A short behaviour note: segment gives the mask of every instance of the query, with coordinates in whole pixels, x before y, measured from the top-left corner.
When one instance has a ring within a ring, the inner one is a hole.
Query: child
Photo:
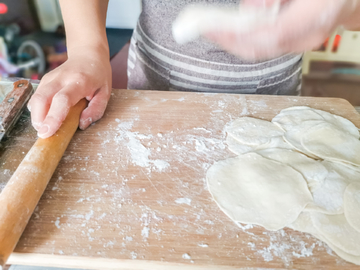
[[[190,3],[204,3],[239,4],[239,0],[143,0],[143,10],[133,36],[129,53],[128,65],[129,89],[140,89],[220,92],[253,94],[273,94],[294,95],[298,94],[300,82],[302,52],[319,46],[337,26],[342,25],[352,28],[360,26],[360,0],[282,0],[283,5],[277,18],[273,23],[258,27],[250,32],[241,34],[234,31],[207,33],[203,38],[185,45],[177,45],[171,34],[171,25],[180,11]],[[33,125],[40,137],[47,138],[54,134],[61,125],[71,107],[84,97],[89,101],[89,105],[82,113],[79,125],[82,130],[102,117],[111,93],[111,72],[105,26],[107,0],[60,0],[67,36],[68,60],[62,65],[44,76],[36,92],[29,103]],[[240,5],[272,5],[273,0],[243,0]]]

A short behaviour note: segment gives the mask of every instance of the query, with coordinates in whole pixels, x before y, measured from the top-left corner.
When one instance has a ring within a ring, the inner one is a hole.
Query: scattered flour
[[[184,253],[182,256],[183,260],[184,259],[190,260],[191,258],[191,257],[188,253]]]
[[[186,204],[190,206],[191,204],[191,199],[187,198],[179,198],[174,201],[178,204]]]
[[[116,143],[120,144],[126,141],[126,146],[130,154],[132,163],[140,167],[146,168],[150,170],[153,169],[159,172],[164,171],[171,166],[167,161],[156,159],[154,160],[150,158],[151,154],[151,149],[144,146],[141,140],[149,140],[153,139],[153,135],[147,135],[141,134],[137,132],[130,132],[134,124],[133,122],[122,122],[117,126],[117,131],[119,131],[119,135],[117,135],[114,139]],[[159,133],[157,135],[158,138],[162,138],[163,134]]]
[[[133,251],[129,254],[131,255],[131,259],[133,259],[133,260],[137,258],[137,253]]]
[[[61,233],[81,230],[78,236],[69,240],[73,247],[84,237],[89,240],[89,248],[76,250],[81,255],[92,256],[96,255],[105,256],[107,252],[94,247],[116,248],[120,258],[147,259],[147,247],[154,243],[149,240],[149,236],[160,241],[162,237],[170,234],[179,238],[188,236],[188,232],[204,236],[209,232],[216,237],[219,242],[238,237],[239,245],[242,241],[253,252],[248,260],[269,261],[280,259],[288,266],[295,258],[310,257],[314,249],[320,247],[330,253],[330,249],[320,242],[305,244],[303,236],[296,236],[292,239],[292,235],[281,232],[260,234],[256,226],[239,224],[235,227],[217,215],[214,205],[210,206],[210,201],[204,199],[208,194],[204,176],[206,171],[213,162],[224,158],[228,153],[225,141],[224,127],[232,118],[249,114],[246,100],[239,97],[237,111],[231,115],[228,112],[227,100],[212,103],[213,109],[209,116],[209,124],[193,127],[184,121],[184,126],[174,127],[172,131],[165,131],[160,128],[155,131],[151,125],[138,126],[138,118],[134,117],[129,121],[117,120],[109,125],[109,129],[99,131],[99,146],[94,157],[90,155],[77,157],[72,153],[64,156],[64,161],[74,166],[65,172],[59,171],[56,179],[55,185],[69,184],[69,177],[88,173],[92,183],[81,183],[73,190],[79,194],[73,202],[79,201],[75,208],[69,203],[64,209],[64,219],[56,218],[55,225]],[[192,207],[183,206],[185,211],[176,214],[166,210],[175,203],[188,205]],[[243,250],[229,250],[228,256],[244,258]],[[207,243],[200,241],[194,245],[206,252],[212,252]],[[176,254],[176,248],[165,244],[159,247],[163,248],[162,252]],[[113,238],[104,237],[103,231],[111,227],[115,233]],[[191,263],[191,250],[184,254],[177,254],[177,258],[181,257]],[[156,189],[156,200],[150,196],[152,187]],[[99,170],[99,166],[110,169],[106,173]],[[259,102],[254,105],[259,108],[267,106]],[[115,149],[110,149],[110,142],[115,142]],[[47,241],[45,245],[54,246],[53,241]],[[41,219],[41,211],[34,215]],[[96,197],[89,196],[96,192],[100,195]],[[59,194],[60,187],[52,192]],[[184,165],[189,171],[184,175]],[[58,249],[52,251],[49,247],[50,252],[59,253]],[[123,170],[132,173],[124,175]],[[162,179],[168,179],[167,185]],[[87,168],[82,171],[76,168]],[[148,202],[154,199],[154,204]],[[78,254],[73,251],[68,254]],[[64,222],[60,224],[60,219]]]
[[[133,238],[131,236],[127,236],[126,235],[125,240],[129,242],[133,241]]]
[[[54,224],[55,224],[55,225],[59,230],[61,228],[60,223],[60,218],[58,217]]]
[[[149,236],[149,231],[150,231],[149,227],[144,227],[141,232],[141,234],[144,240],[146,240]]]
[[[250,101],[250,102],[253,108],[257,108],[261,109],[268,108],[268,107],[267,103],[263,100],[257,100],[255,101],[254,100]]]
[[[308,257],[313,256],[313,251],[316,246],[320,247],[324,244],[320,241],[315,242],[310,245],[306,243],[298,236],[287,235],[284,230],[280,230],[275,232],[268,232],[266,231],[262,233],[268,236],[270,241],[268,246],[264,247],[262,246],[258,247],[254,242],[248,242],[248,246],[258,255],[266,262],[273,261],[275,256],[276,257],[280,258],[286,266],[290,266],[294,256],[297,258]],[[283,237],[287,237],[285,236],[290,236],[290,241],[283,241]],[[254,240],[258,240],[257,236]]]
[[[315,247],[315,243],[314,243],[308,248],[306,247],[306,243],[302,241],[300,243],[302,247],[302,250],[301,248],[300,253],[296,253],[294,250],[292,253],[295,257],[299,258],[304,257],[308,257],[313,255],[313,252],[312,252]]]
[[[94,215],[94,211],[92,210],[87,214],[85,216],[85,220],[88,221],[89,221],[92,216]]]

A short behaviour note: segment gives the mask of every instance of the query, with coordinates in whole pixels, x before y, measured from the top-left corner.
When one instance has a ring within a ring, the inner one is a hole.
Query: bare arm
[[[106,13],[108,4],[108,0],[60,0],[61,9],[65,25],[68,51],[71,54],[72,49],[78,47],[86,47],[91,46],[108,52],[108,47],[105,29]]]
[[[85,98],[89,100],[89,105],[82,113],[79,125],[82,129],[87,128],[92,122],[96,121],[102,117],[111,93],[111,69],[109,59],[109,52],[105,28],[106,13],[108,1],[104,0],[61,0],[60,3],[65,25],[67,39],[68,59],[64,64],[44,76],[36,92],[28,104],[31,111],[32,122],[40,137],[45,138],[53,135],[60,126],[67,115],[70,107],[76,104],[80,99]]]

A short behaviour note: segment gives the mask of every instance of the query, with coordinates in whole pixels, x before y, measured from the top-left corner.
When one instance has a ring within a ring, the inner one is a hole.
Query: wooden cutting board
[[[187,266],[191,269],[255,269],[260,268],[283,269],[360,269],[356,266],[341,259],[322,242],[306,234],[288,229],[270,233],[258,226],[237,226],[217,207],[207,189],[205,177],[207,169],[216,161],[233,155],[226,148],[224,127],[230,121],[242,116],[249,116],[270,120],[282,109],[292,106],[305,105],[337,114],[347,118],[360,127],[360,116],[347,101],[340,99],[241,95],[121,90],[114,90],[107,110],[103,119],[85,131],[77,132],[51,180],[9,263],[20,264],[78,267],[90,269],[182,269]],[[3,143],[0,156],[0,186],[6,182],[35,140],[36,134],[30,125],[29,119],[22,119],[7,141]]]

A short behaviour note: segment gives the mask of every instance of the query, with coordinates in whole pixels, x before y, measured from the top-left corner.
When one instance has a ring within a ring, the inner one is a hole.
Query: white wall
[[[35,0],[35,4],[37,11],[42,30],[48,32],[52,32],[56,31],[57,27],[63,23],[60,9],[59,5],[58,0]]]
[[[110,28],[120,28],[131,29],[135,28],[138,18],[141,12],[141,0],[110,0],[109,3],[107,14],[106,26]],[[62,25],[62,18],[60,8],[57,0],[35,0],[35,4],[37,9],[41,25],[43,31],[54,32],[61,23]]]
[[[136,27],[137,20],[141,12],[141,0],[110,0],[108,9],[107,16],[106,26],[110,28],[128,28],[132,29]]]

